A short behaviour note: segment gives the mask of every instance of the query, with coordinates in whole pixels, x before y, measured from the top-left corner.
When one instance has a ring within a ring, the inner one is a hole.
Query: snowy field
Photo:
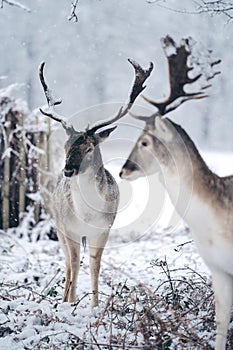
[[[38,349],[149,349],[211,349],[215,338],[214,302],[209,272],[199,256],[188,229],[177,216],[156,177],[151,180],[140,179],[132,183],[121,182],[117,176],[122,161],[106,164],[118,180],[121,193],[120,210],[103,256],[100,279],[100,306],[92,311],[90,305],[91,295],[88,256],[88,251],[81,251],[82,261],[77,289],[79,299],[77,304],[61,303],[65,270],[64,258],[57,241],[48,240],[42,233],[37,241],[38,234],[44,231],[45,225],[33,230],[30,243],[24,228],[19,228],[15,231],[0,232],[1,265],[0,269],[0,349],[5,350]],[[204,157],[211,168],[220,175],[228,175],[233,173],[233,154],[213,154],[205,153]],[[154,190],[159,194],[154,201],[154,207],[150,203],[151,182]],[[233,348],[233,323],[229,333],[228,350]],[[45,220],[44,225],[50,224]]]

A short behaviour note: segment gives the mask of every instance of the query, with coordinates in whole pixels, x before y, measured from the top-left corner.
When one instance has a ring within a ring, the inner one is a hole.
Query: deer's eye
[[[148,145],[148,141],[147,140],[143,140],[141,143],[141,144],[143,147],[147,147]]]

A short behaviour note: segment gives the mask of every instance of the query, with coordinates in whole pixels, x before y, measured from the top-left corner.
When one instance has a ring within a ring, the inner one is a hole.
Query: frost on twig
[[[19,2],[14,0],[1,0],[0,3],[0,8],[3,8],[4,4],[4,3],[8,5],[17,7],[29,13],[32,11],[27,7]]]

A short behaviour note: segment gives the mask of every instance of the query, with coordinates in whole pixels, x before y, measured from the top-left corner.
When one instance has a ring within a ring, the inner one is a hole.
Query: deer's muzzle
[[[130,160],[127,160],[123,167],[122,168],[121,173],[120,171],[119,175],[123,180],[123,178],[127,178],[133,176],[133,173],[140,170],[137,164],[134,162]]]
[[[74,175],[75,170],[74,169],[70,170],[68,170],[64,169],[64,176],[67,177],[72,177],[70,176]]]

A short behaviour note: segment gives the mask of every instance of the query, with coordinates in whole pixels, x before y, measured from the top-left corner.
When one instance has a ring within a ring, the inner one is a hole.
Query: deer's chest
[[[84,179],[74,178],[74,181],[71,182],[71,197],[75,215],[78,215],[79,219],[85,222],[90,222],[96,219],[96,217],[101,217],[104,210],[105,203],[104,198],[104,194],[99,193],[98,186],[94,181]]]
[[[109,230],[116,215],[108,215],[107,204],[105,197],[105,193],[101,193],[97,183],[92,179],[87,179],[80,177],[75,177],[70,179],[69,190],[64,197],[59,199],[64,202],[65,213],[62,213],[60,219],[58,216],[59,225],[63,226],[65,231],[72,235],[73,239],[76,236],[86,236],[91,237],[100,234],[104,231]]]

